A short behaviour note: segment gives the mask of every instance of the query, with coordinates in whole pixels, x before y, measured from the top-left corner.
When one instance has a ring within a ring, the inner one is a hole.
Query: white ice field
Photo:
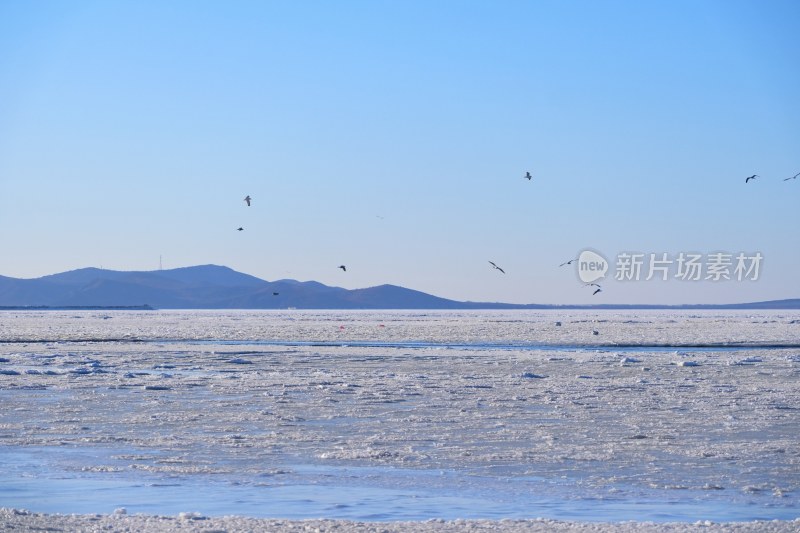
[[[0,506],[49,513],[111,513],[123,507],[129,513],[227,515],[279,518],[338,518],[366,521],[529,518],[613,522],[630,520],[664,522],[790,520],[800,517],[800,312],[535,311],[279,311],[26,312],[4,311],[0,321]]]

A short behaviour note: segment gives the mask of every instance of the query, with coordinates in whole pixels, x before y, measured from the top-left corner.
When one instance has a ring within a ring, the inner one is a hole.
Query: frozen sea
[[[144,513],[154,515],[188,513],[294,519],[326,518],[368,521],[541,518],[585,522],[665,522],[791,520],[800,517],[800,312],[794,311],[287,311],[3,311],[0,319],[0,506],[44,513]]]

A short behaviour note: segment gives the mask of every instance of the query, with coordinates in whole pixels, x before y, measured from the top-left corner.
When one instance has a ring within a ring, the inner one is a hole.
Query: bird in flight
[[[339,268],[346,272],[346,267],[345,265],[341,265],[337,268]]]
[[[528,179],[530,181],[532,178],[532,176],[529,171],[528,173],[527,170],[524,178]]]
[[[561,267],[563,266],[572,264],[573,262],[578,260],[578,258],[576,258],[560,264],[559,266]]]
[[[797,174],[791,177],[787,178],[786,178],[782,181],[787,181],[789,180],[796,179],[799,175],[800,177],[800,173]]]
[[[596,295],[597,293],[602,292],[602,289],[601,288],[597,288],[592,294],[592,295]]]
[[[240,232],[244,230],[244,228],[243,227],[239,227],[238,229],[237,227],[237,231],[241,231]]]
[[[248,194],[244,199],[244,201],[249,207],[251,204],[251,198]]]
[[[489,261],[493,268],[498,270],[502,273],[505,274],[505,271],[494,263],[495,262]]]
[[[273,296],[278,296],[279,294],[279,292],[273,292],[273,294],[272,292]]]
[[[751,180],[757,178],[755,177],[759,177],[757,175],[753,175],[751,176],[746,178],[745,182],[747,183]]]
[[[600,287],[602,286],[596,283],[588,283],[584,286],[593,286],[598,288],[602,288]]]

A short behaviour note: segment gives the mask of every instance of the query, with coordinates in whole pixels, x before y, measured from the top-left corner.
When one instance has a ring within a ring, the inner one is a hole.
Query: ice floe
[[[5,505],[33,508],[44,500],[38,495],[26,501],[20,486],[79,492],[102,485],[94,494],[144,496],[167,484],[172,497],[193,497],[200,517],[222,510],[223,514],[293,513],[294,517],[323,516],[345,518],[379,515],[388,520],[461,517],[526,518],[549,511],[550,517],[664,520],[791,518],[800,514],[800,378],[800,324],[797,313],[657,312],[600,312],[236,311],[74,313],[0,312],[0,462],[5,474],[0,489]],[[144,508],[110,496],[95,512],[112,513],[123,505],[132,514]],[[152,502],[147,511],[178,513],[167,500]]]

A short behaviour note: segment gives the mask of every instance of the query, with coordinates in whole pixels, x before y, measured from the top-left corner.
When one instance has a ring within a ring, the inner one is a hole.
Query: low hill
[[[30,279],[22,279],[0,276],[0,308],[58,308],[93,307],[116,308],[123,307],[177,309],[420,309],[800,309],[800,299],[793,299],[736,304],[671,306],[659,305],[596,305],[592,306],[531,304],[525,305],[479,302],[461,302],[394,285],[386,285],[352,290],[329,286],[313,281],[280,280],[271,282],[218,265],[197,266],[155,271],[122,271],[86,268]]]

